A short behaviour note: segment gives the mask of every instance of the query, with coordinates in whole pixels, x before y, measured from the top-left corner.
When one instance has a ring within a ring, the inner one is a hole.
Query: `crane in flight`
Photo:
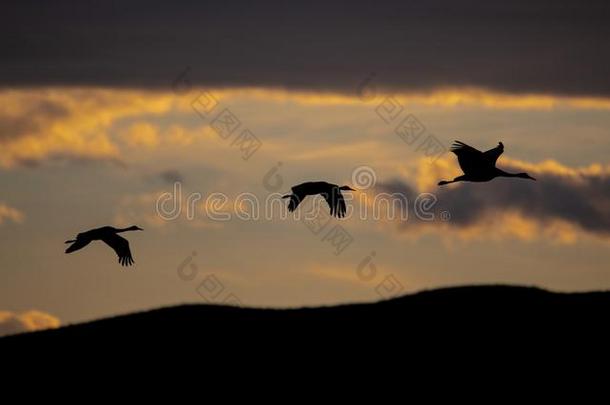
[[[346,206],[344,198],[341,192],[345,190],[356,191],[356,190],[348,186],[341,186],[321,181],[309,182],[302,183],[291,188],[292,194],[282,196],[282,198],[289,198],[288,210],[291,212],[295,211],[297,207],[303,200],[307,196],[321,195],[325,200],[329,206],[330,210],[330,215],[341,218],[345,216],[346,210]]]
[[[496,167],[496,162],[499,157],[504,151],[504,146],[502,142],[499,142],[498,146],[485,152],[480,151],[460,141],[455,141],[450,150],[457,156],[459,164],[464,174],[449,181],[443,180],[438,183],[439,186],[461,181],[482,182],[486,182],[498,177],[514,177],[535,180],[537,180],[526,173],[508,173]]]
[[[64,243],[71,243],[64,253],[68,254],[81,249],[88,245],[91,242],[95,240],[100,240],[104,242],[116,252],[120,264],[124,266],[131,266],[134,262],[128,241],[124,238],[118,235],[118,233],[137,230],[142,231],[143,229],[137,226],[133,226],[126,228],[116,228],[109,226],[93,229],[85,232],[79,233],[74,240],[69,240]]]

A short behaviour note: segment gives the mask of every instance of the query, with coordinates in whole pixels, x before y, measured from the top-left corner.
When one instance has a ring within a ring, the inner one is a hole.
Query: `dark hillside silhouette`
[[[402,346],[407,341],[443,342],[453,345],[460,341],[470,344],[487,344],[495,338],[510,339],[528,344],[543,338],[564,339],[571,334],[600,338],[607,335],[606,328],[607,315],[610,311],[610,292],[601,292],[564,294],[549,292],[535,288],[500,286],[481,286],[477,287],[459,287],[427,291],[373,304],[357,304],[326,307],[278,310],[206,305],[183,305],[127,315],[45,331],[6,337],[0,340],[3,344],[85,344],[100,342],[107,344],[130,345],[151,341],[175,344],[213,345],[218,350],[238,350],[270,348],[280,345],[308,345],[316,343],[367,342],[393,342]]]

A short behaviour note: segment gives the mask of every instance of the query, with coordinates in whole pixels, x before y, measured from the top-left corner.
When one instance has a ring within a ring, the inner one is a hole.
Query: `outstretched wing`
[[[130,249],[128,241],[122,237],[116,234],[111,234],[105,237],[101,240],[104,242],[114,250],[117,254],[119,263],[124,266],[128,266],[133,264],[134,262]]]
[[[335,211],[337,215],[339,218],[343,218],[345,216],[346,212],[346,204],[343,196],[341,192],[338,187],[334,189],[334,194],[336,194],[336,207]]]
[[[305,197],[304,195],[297,193],[294,192],[294,189],[292,194],[291,194],[288,206],[289,213],[295,211],[298,206]]]
[[[334,187],[330,193],[323,193],[321,194],[324,198],[329,206],[330,210],[330,215],[335,216],[341,218],[345,216],[346,210],[346,206],[344,198],[338,187]]]
[[[86,239],[82,238],[80,240],[77,236],[76,242],[75,240],[65,251],[65,253],[71,253],[80,249],[88,245],[91,241],[90,239]]]
[[[488,160],[494,165],[495,165],[497,160],[504,150],[504,146],[502,142],[499,142],[497,147],[491,149],[483,153],[484,157]]]
[[[451,147],[451,151],[457,155],[459,164],[464,173],[467,174],[475,172],[483,166],[489,165],[487,161],[484,157],[482,152],[460,141],[454,141],[454,143]]]

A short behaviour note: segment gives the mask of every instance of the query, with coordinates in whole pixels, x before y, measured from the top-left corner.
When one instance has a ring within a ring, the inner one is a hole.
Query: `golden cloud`
[[[546,222],[542,222],[525,216],[517,211],[510,211],[483,215],[477,222],[461,226],[453,226],[448,223],[436,223],[434,227],[415,226],[414,231],[404,235],[417,238],[427,234],[439,235],[446,244],[450,244],[456,239],[464,242],[475,241],[488,241],[499,242],[509,239],[531,242],[541,240],[562,244],[572,244],[582,237],[589,236],[576,226],[566,221],[556,219]]]
[[[202,228],[212,228],[217,229],[222,227],[226,219],[225,218],[233,212],[234,202],[228,198],[221,200],[216,199],[208,195],[204,196],[200,193],[190,193],[183,189],[181,183],[176,183],[173,190],[164,190],[125,196],[120,200],[114,218],[114,222],[122,224],[142,224],[156,229],[174,224],[186,224],[191,227]]]
[[[537,163],[533,163],[515,159],[501,157],[498,164],[508,170],[521,171],[527,172],[535,177],[540,176],[558,176],[575,181],[583,181],[588,178],[596,176],[601,177],[610,176],[610,164],[594,163],[587,166],[579,167],[570,167],[562,164],[552,159],[548,159]],[[419,159],[413,172],[407,170],[405,174],[415,177],[418,190],[422,192],[438,189],[437,184],[439,180],[453,178],[462,174],[462,171],[455,156],[451,153],[448,153],[433,162],[423,158]]]
[[[509,238],[525,241],[546,240],[561,243],[574,243],[583,238],[593,237],[599,240],[610,241],[610,165],[595,163],[585,167],[570,167],[553,160],[534,163],[505,158],[501,158],[501,166],[514,171],[526,171],[537,178],[538,182],[508,179],[497,179],[485,184],[465,183],[439,188],[436,184],[440,179],[451,178],[462,173],[455,158],[447,156],[431,163],[423,158],[408,178],[415,179],[416,187],[412,187],[406,182],[381,183],[376,191],[403,194],[409,202],[411,211],[418,193],[431,192],[436,196],[436,220],[423,222],[413,215],[401,219],[383,222],[396,225],[401,235],[417,238],[425,234],[435,234],[445,239],[478,240],[502,240]],[[442,210],[449,213],[451,220],[442,220],[439,216]]]
[[[34,331],[56,328],[60,327],[60,320],[54,316],[47,313],[36,310],[31,310],[19,314],[8,311],[0,311],[0,336],[3,336]]]
[[[0,90],[0,101],[3,105],[4,110],[0,117],[0,145],[0,166],[9,167],[25,162],[35,162],[54,156],[72,157],[82,159],[116,160],[120,158],[120,149],[109,135],[110,128],[120,119],[148,114],[162,114],[172,110],[174,103],[174,95],[170,93],[106,89],[42,88],[44,89]]]
[[[144,147],[152,149],[159,145],[159,132],[157,128],[151,124],[146,122],[139,122],[133,124],[126,130],[122,134],[123,139],[128,146],[133,147]]]
[[[123,156],[123,147],[137,147],[154,148],[164,144],[184,146],[192,144],[199,136],[219,138],[208,129],[203,134],[198,130],[186,129],[177,124],[163,130],[151,120],[151,116],[161,117],[170,114],[196,114],[191,104],[196,95],[195,91],[185,95],[177,95],[170,91],[99,88],[46,87],[42,88],[0,90],[0,100],[4,108],[0,115],[0,167],[11,167],[21,164],[31,164],[55,157],[74,159],[120,161]],[[467,106],[488,108],[545,110],[556,108],[581,109],[610,109],[610,99],[581,98],[537,95],[517,95],[505,94],[478,89],[439,89],[424,93],[402,93],[394,95],[399,102],[442,107]],[[248,100],[258,100],[275,103],[291,102],[309,105],[363,105],[367,103],[356,96],[336,93],[322,93],[261,88],[206,88],[221,103]],[[126,126],[130,121],[134,122],[119,134],[120,143],[114,136],[115,127],[124,122]],[[299,159],[310,159],[312,155],[303,152]],[[376,100],[381,101],[386,94],[378,93]],[[265,148],[272,147],[273,143],[267,142]]]
[[[305,105],[362,105],[364,101],[371,103],[380,102],[385,98],[391,96],[403,104],[411,103],[439,107],[455,107],[459,106],[480,107],[495,109],[516,109],[547,110],[559,108],[584,109],[599,109],[606,110],[610,109],[610,99],[605,98],[558,96],[538,94],[518,94],[502,93],[480,88],[469,88],[440,88],[423,92],[392,92],[386,91],[372,92],[363,100],[356,95],[341,93],[287,90],[281,89],[251,88],[210,89],[216,96],[227,100],[248,98],[279,102],[292,102]]]
[[[9,220],[16,223],[20,223],[24,221],[25,216],[22,212],[17,209],[5,204],[0,201],[0,224],[2,224],[5,220]]]

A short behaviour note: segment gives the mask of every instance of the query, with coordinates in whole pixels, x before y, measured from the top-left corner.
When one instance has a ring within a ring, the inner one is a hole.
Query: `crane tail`
[[[63,242],[67,244],[69,243],[73,243],[77,241],[75,240],[70,240]]]

